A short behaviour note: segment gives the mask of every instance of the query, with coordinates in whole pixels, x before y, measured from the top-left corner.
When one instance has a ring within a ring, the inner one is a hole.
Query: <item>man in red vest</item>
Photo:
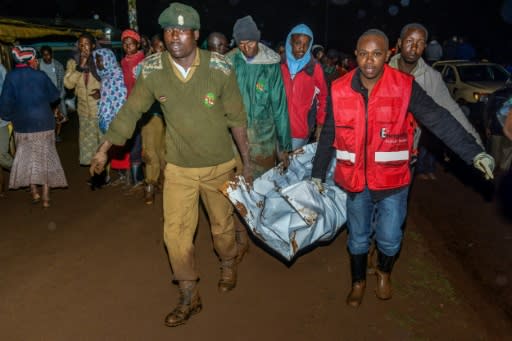
[[[319,142],[312,171],[312,181],[322,190],[322,180],[325,176],[328,165],[335,149],[336,157],[335,182],[348,193],[347,206],[348,243],[352,277],[352,288],[347,298],[347,305],[358,307],[362,301],[366,285],[367,258],[372,230],[374,230],[378,251],[377,281],[376,296],[384,301],[392,296],[390,274],[402,240],[402,226],[406,218],[408,190],[411,180],[410,161],[413,144],[414,118],[433,132],[465,161],[483,172],[488,179],[493,177],[494,159],[484,151],[450,113],[434,102],[411,76],[389,67],[386,63],[390,55],[388,38],[381,30],[371,29],[362,34],[357,43],[356,55],[358,67],[333,83],[331,91],[332,97],[332,110],[329,109]]]

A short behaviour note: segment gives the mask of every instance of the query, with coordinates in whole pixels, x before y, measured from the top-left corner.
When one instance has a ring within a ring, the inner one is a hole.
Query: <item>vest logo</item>
[[[387,128],[381,128],[380,133],[380,137],[383,139],[390,139],[388,143],[398,143],[407,142],[407,133],[393,134],[391,134],[389,133]]]
[[[210,92],[205,95],[203,104],[207,107],[210,108],[214,106],[215,102],[215,94],[211,92]]]
[[[256,90],[260,92],[263,92],[265,89],[265,85],[263,81],[259,80],[258,82],[257,80],[256,86]]]

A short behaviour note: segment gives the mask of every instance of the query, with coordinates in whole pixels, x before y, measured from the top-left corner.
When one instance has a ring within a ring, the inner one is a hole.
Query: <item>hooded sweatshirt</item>
[[[286,92],[292,137],[301,139],[308,138],[313,127],[309,125],[308,120],[310,113],[316,111],[315,121],[317,125],[323,125],[325,120],[327,95],[328,89],[325,80],[322,68],[312,57],[311,52],[313,41],[313,34],[309,28],[305,24],[300,24],[293,28],[288,35],[285,45],[286,59],[281,65],[281,69]],[[308,50],[302,58],[297,59],[293,56],[291,42],[291,37],[295,34],[303,34],[309,36],[310,40]]]

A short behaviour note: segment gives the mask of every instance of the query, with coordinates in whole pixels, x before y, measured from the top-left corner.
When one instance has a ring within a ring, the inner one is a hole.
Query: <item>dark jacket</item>
[[[46,74],[41,71],[35,70],[27,66],[28,67],[18,67],[8,73],[4,82],[3,89],[0,99],[0,117],[7,121],[12,121],[15,132],[26,133],[39,132],[44,131],[53,130],[55,126],[55,120],[51,104],[57,104],[60,98],[60,93]]]

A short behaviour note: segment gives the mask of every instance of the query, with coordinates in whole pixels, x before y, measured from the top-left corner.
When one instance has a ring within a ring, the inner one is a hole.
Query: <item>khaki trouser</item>
[[[141,131],[142,139],[142,153],[145,164],[145,181],[149,184],[155,184],[158,180],[160,174],[161,164],[161,160],[163,160],[164,154],[164,148],[165,134],[163,121],[161,117],[157,115],[153,115],[151,119],[143,126]]]
[[[165,169],[165,177],[163,197],[164,217],[164,239],[168,252],[175,280],[179,281],[188,280],[196,280],[200,277],[196,267],[195,259],[194,238],[198,222],[199,197],[200,195],[209,216],[214,247],[221,260],[232,260],[237,254],[237,247],[235,241],[235,231],[233,217],[233,206],[218,189],[232,176],[236,161],[232,160],[212,167],[192,168],[184,168],[168,163]]]

